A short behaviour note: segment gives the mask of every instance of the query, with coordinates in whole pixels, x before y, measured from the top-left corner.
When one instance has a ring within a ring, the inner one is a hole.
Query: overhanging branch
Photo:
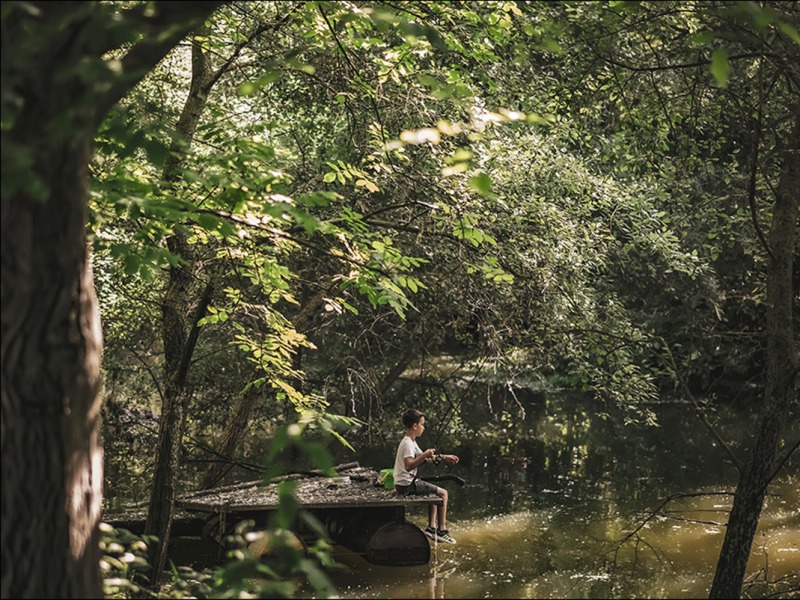
[[[96,102],[98,107],[94,115],[97,127],[110,109],[127,93],[184,38],[225,2],[220,1],[199,1],[191,2],[169,1],[154,2],[156,10],[154,17],[144,17],[137,14],[138,27],[145,38],[133,45],[120,62],[120,72],[109,89],[100,95]]]

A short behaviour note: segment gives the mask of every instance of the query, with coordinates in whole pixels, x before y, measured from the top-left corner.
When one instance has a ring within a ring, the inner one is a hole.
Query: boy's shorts
[[[417,479],[409,485],[396,485],[395,488],[400,495],[423,495],[436,494],[438,487],[421,479]]]

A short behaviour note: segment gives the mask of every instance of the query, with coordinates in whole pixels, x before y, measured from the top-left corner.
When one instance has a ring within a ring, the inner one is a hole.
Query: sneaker
[[[424,534],[435,541],[437,538],[437,530],[434,528],[429,526],[424,529]]]
[[[449,530],[437,530],[436,534],[439,541],[452,544],[457,544],[456,540],[450,535]]]

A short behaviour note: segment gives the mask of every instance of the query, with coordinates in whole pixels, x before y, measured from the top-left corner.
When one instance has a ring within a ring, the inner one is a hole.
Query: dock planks
[[[259,481],[246,482],[204,491],[182,494],[176,500],[172,535],[179,535],[210,537],[220,544],[224,544],[224,532],[240,521],[252,518],[258,526],[265,526],[269,514],[279,508],[278,487],[282,481],[290,480],[295,484],[294,497],[303,509],[312,512],[320,519],[335,541],[364,556],[368,561],[376,564],[402,566],[426,564],[430,559],[430,546],[427,538],[419,528],[405,520],[406,506],[442,505],[442,499],[434,494],[425,496],[401,496],[376,484],[378,472],[350,462],[345,468],[337,468],[338,477],[329,477],[317,472],[286,476],[266,485]],[[135,533],[143,533],[145,522],[144,510],[105,516],[103,520],[116,527],[123,527]]]
[[[303,509],[389,508],[416,505],[442,504],[442,500],[436,495],[418,496],[400,496],[395,492],[373,485],[379,475],[374,470],[358,466],[340,472],[339,477],[333,478],[322,476],[311,477],[301,476],[293,480],[296,485],[294,492],[295,497]],[[258,481],[244,486],[234,486],[235,489],[214,489],[180,496],[176,501],[176,509],[218,513],[256,512],[276,510],[278,506],[278,483],[263,485]]]

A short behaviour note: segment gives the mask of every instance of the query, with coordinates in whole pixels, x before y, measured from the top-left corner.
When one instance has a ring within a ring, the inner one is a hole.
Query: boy
[[[428,449],[423,452],[415,440],[425,431],[425,415],[416,409],[408,409],[402,418],[405,428],[405,434],[398,447],[393,472],[395,487],[399,494],[425,495],[434,493],[442,499],[443,503],[439,512],[437,505],[429,505],[428,524],[424,532],[432,540],[455,544],[456,540],[452,538],[446,527],[446,516],[448,497],[448,492],[444,489],[436,486],[417,477],[417,467],[424,462],[431,462],[438,464],[443,461],[455,464],[459,462],[459,457],[452,455],[436,454],[435,449]]]

